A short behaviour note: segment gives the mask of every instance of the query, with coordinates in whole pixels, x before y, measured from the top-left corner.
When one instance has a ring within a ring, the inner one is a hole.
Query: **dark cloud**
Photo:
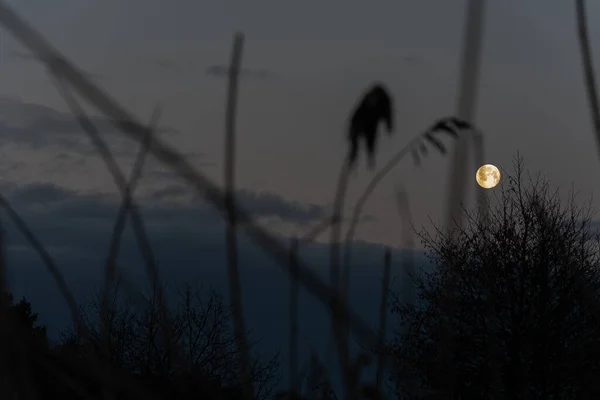
[[[150,196],[152,199],[160,201],[171,199],[179,197],[183,197],[189,195],[190,191],[185,187],[181,185],[172,185],[153,191]]]
[[[47,247],[59,249],[71,249],[70,254],[99,273],[104,253],[107,248],[120,200],[117,196],[110,194],[83,194],[50,184],[38,184],[21,187],[14,184],[4,184],[1,189],[18,213],[32,228]],[[172,274],[180,268],[188,268],[189,260],[194,260],[190,265],[220,266],[225,264],[224,244],[225,226],[222,217],[205,204],[182,204],[154,201],[150,198],[141,201],[141,209],[148,232],[163,266],[167,265]],[[275,194],[254,194],[246,190],[240,192],[240,198],[245,198],[247,209],[255,216],[277,216],[290,222],[322,216],[324,211],[317,206],[304,206],[286,200]],[[240,240],[240,252],[248,257],[241,262],[248,268],[263,267],[273,263],[242,234]],[[128,229],[124,234],[122,259],[125,264],[134,265],[140,261],[133,235]],[[308,242],[304,247],[308,259],[326,262],[327,256],[326,246]],[[10,224],[6,224],[8,231],[8,241],[11,248],[22,248],[28,245]],[[357,245],[357,254],[381,253],[384,247],[364,243]],[[281,243],[286,244],[288,239],[281,237]],[[76,276],[82,271],[69,271]]]
[[[9,142],[26,144],[34,148],[39,148],[58,145],[66,149],[81,152],[90,152],[90,141],[77,120],[71,113],[64,113],[43,105],[22,102],[17,99],[5,99],[0,102],[0,138],[4,143]],[[108,135],[108,139],[112,144],[127,141],[107,118],[90,116],[91,120],[99,132]],[[169,127],[159,127],[158,133],[170,135],[179,133],[176,129]],[[133,150],[124,148],[120,151],[126,154],[134,153]]]
[[[41,183],[43,184],[27,185],[13,192],[10,196],[12,202],[21,206],[25,206],[26,207],[30,205],[42,203],[54,203],[64,201],[72,195],[72,192],[49,183]]]
[[[177,173],[162,166],[160,166],[157,168],[152,170],[144,171],[143,176],[149,178],[152,180],[157,180],[162,181],[167,180],[171,181],[180,179]],[[218,164],[213,161],[208,160],[205,155],[201,153],[189,154],[183,153],[184,157],[191,161],[196,167],[201,168],[213,167]],[[194,159],[198,159],[199,157],[200,161],[194,161]]]
[[[312,204],[308,205],[303,205],[297,202],[290,202],[275,194],[271,193],[258,193],[247,190],[239,190],[236,195],[237,200],[243,208],[247,210],[253,215],[260,217],[277,217],[286,221],[303,223],[322,219],[326,217],[327,213],[324,207]]]
[[[325,206],[313,204],[303,204],[299,202],[286,199],[277,194],[268,192],[258,192],[246,189],[241,189],[236,192],[236,201],[242,208],[256,218],[278,218],[283,221],[302,225],[318,223],[329,216],[331,211],[329,206]],[[153,191],[149,196],[150,198],[157,201],[166,201],[194,197],[186,186],[182,185],[170,185]],[[361,217],[360,222],[364,223],[377,221],[377,217],[370,215],[365,215]]]
[[[102,270],[118,205],[118,199],[108,195],[82,195],[50,185],[37,185],[25,188],[9,190],[7,194],[15,209],[29,225],[55,258],[78,298],[89,297],[91,290],[101,282]],[[193,282],[198,281],[204,285],[215,285],[225,291],[226,252],[225,245],[225,226],[221,217],[206,206],[185,206],[158,204],[147,204],[142,209],[145,224],[165,281]],[[69,318],[61,299],[44,267],[32,251],[26,251],[28,244],[11,223],[3,223],[7,236],[11,284],[20,293],[32,298],[46,314],[56,312],[65,320]],[[243,272],[245,295],[250,304],[267,304],[285,295],[288,279],[278,266],[242,233],[239,238],[240,267]],[[379,289],[383,255],[383,246],[360,242],[355,245],[353,263],[355,302],[377,303],[372,292]],[[119,261],[125,272],[140,289],[144,288],[146,279],[135,239],[129,227],[124,233]],[[329,254],[328,246],[317,243],[302,244],[300,254],[325,280],[328,275],[327,267]],[[255,308],[252,313],[264,314],[261,323],[270,321],[268,309]],[[395,275],[399,273],[399,253],[395,251]],[[282,245],[287,245],[288,239],[280,237]],[[63,311],[49,310],[50,305]]]
[[[328,215],[327,210],[324,206],[309,204],[302,204],[298,202],[288,200],[274,193],[262,192],[256,192],[245,189],[241,189],[236,192],[236,200],[241,207],[256,218],[278,218],[286,222],[305,224],[311,222],[324,219]],[[184,198],[190,196],[190,191],[184,185],[172,185],[156,190],[150,196],[152,199],[162,201],[177,198]]]
[[[111,194],[99,194],[85,195],[48,183],[21,186],[11,185],[4,188],[10,201],[27,210],[31,207],[36,207],[42,205],[48,206],[47,212],[54,216],[67,219],[92,218],[106,219],[114,215],[121,198]],[[306,205],[285,199],[277,194],[265,192],[257,193],[246,189],[242,189],[236,192],[236,198],[240,206],[256,218],[275,217],[287,222],[298,223],[304,223],[324,219],[328,213],[324,207],[312,204]],[[171,185],[152,192],[149,196],[149,201],[141,200],[145,207],[145,212],[152,220],[169,221],[176,224],[183,222],[192,216],[205,221],[210,214],[212,220],[215,216],[202,201],[179,203],[173,203],[174,199],[189,198],[194,198],[189,190],[183,186]]]

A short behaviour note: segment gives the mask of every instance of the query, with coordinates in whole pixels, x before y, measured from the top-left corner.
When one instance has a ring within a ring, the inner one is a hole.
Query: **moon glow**
[[[476,176],[476,181],[481,187],[486,189],[490,189],[496,186],[500,182],[501,176],[499,169],[495,166],[491,164],[485,164],[480,167],[477,171]]]

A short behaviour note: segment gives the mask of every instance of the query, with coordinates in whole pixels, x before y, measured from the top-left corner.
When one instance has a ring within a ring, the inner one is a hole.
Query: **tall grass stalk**
[[[415,271],[414,266],[414,253],[415,249],[414,236],[414,226],[408,196],[404,188],[396,187],[396,202],[401,220],[401,248],[407,250],[407,254],[403,257],[402,268],[402,280],[401,285],[404,302],[414,302],[414,286],[412,280],[413,275]]]
[[[401,237],[401,248],[407,250],[407,254],[402,258],[401,293],[401,298],[404,303],[414,303],[416,300],[415,286],[413,282],[413,277],[415,272],[414,257],[415,248],[414,237],[415,230],[409,201],[408,194],[402,186],[396,186],[396,203],[400,215],[402,228]],[[403,329],[400,334],[406,333],[407,329]]]
[[[596,79],[594,69],[594,65],[589,36],[587,20],[587,13],[585,0],[575,0],[575,11],[579,45],[580,46],[581,60],[583,70],[585,87],[589,105],[589,110],[593,128],[595,134],[597,150],[597,156],[600,162],[600,103],[598,97]]]
[[[473,123],[476,110],[480,70],[482,41],[484,26],[484,12],[487,0],[468,0],[467,5],[460,74],[459,89],[456,114],[458,118]],[[465,180],[469,164],[469,146],[473,136],[466,136],[458,139],[452,156],[451,171],[448,185],[448,204],[446,228],[451,232],[455,225],[462,226],[461,205],[465,199],[468,179]]]
[[[0,326],[6,327],[10,328],[8,318],[8,309],[9,305],[7,296],[4,295],[8,293],[7,273],[6,269],[5,236],[4,228],[2,222],[2,216],[0,216]],[[0,389],[3,393],[7,393],[11,389],[8,382],[9,360],[8,353],[11,346],[8,345],[8,336],[6,330],[0,330]]]
[[[380,322],[378,334],[378,339],[376,381],[376,385],[377,393],[382,394],[382,386],[384,370],[384,359],[383,357],[385,349],[385,335],[387,328],[387,322],[388,306],[391,275],[391,250],[386,248],[384,256],[384,264],[382,284],[381,298],[379,314],[379,320]]]
[[[153,111],[150,119],[148,132],[142,144],[141,144],[132,169],[117,215],[113,228],[108,255],[106,259],[105,272],[106,270],[103,297],[108,296],[108,292],[116,277],[116,262],[118,257],[121,240],[125,225],[127,215],[131,208],[134,192],[141,178],[144,165],[148,151],[149,145],[155,130],[161,113],[160,109],[157,105]]]
[[[163,285],[160,282],[156,259],[139,210],[134,201],[130,197],[129,204],[129,212],[131,216],[133,231],[146,267],[146,272],[153,291],[158,298],[160,315],[159,324],[171,351],[174,345],[172,341],[174,337],[171,332]],[[62,79],[57,78],[53,80],[61,95],[75,116],[81,127],[86,132],[99,153],[114,181],[123,199],[129,196],[127,189],[128,185],[127,181],[105,141],[101,138],[100,134],[95,126],[75,99],[73,95]],[[147,136],[152,135],[152,129],[144,128],[145,137],[141,142],[152,143],[151,141],[146,141]]]
[[[236,117],[238,82],[242,56],[244,40],[243,34],[236,33],[234,39],[229,70],[228,89],[225,120],[225,161],[224,165],[225,185],[225,194],[224,198],[227,216],[226,238],[228,259],[228,276],[230,300],[233,312],[234,328],[237,344],[240,354],[240,358],[243,380],[244,397],[248,400],[254,398],[252,383],[250,357],[245,335],[246,331],[244,326],[242,296],[242,289],[240,280],[236,233],[237,227],[237,218],[235,204],[235,169]]]
[[[345,159],[340,171],[334,201],[330,245],[330,287],[338,296],[340,292],[340,256],[341,224],[343,217],[344,200],[346,196],[350,167],[350,157]],[[339,318],[331,317],[332,327],[332,338],[337,345],[337,349],[345,398],[350,398],[353,390],[349,381],[350,366],[349,351],[349,336],[347,326],[347,322],[342,314]],[[340,299],[345,302],[346,307],[349,305],[343,295]]]
[[[342,296],[346,299],[349,287],[350,273],[351,250],[355,232],[362,213],[363,209],[371,195],[378,186],[383,180],[404,157],[411,152],[414,147],[422,140],[424,133],[420,133],[412,139],[397,153],[376,173],[368,184],[355,204],[350,219],[349,227],[344,238],[344,251],[342,275]]]
[[[62,296],[65,300],[69,309],[73,321],[78,332],[84,337],[89,337],[88,333],[79,309],[75,300],[69,288],[56,263],[40,241],[26,223],[13,208],[5,197],[0,194],[0,208],[5,211],[7,216],[26,240],[38,254],[55,282]]]
[[[148,132],[144,141],[140,146],[126,189],[121,202],[113,228],[108,255],[105,267],[105,273],[103,289],[101,298],[102,332],[105,344],[107,355],[109,351],[109,338],[108,315],[109,311],[108,307],[108,297],[113,286],[116,276],[116,262],[128,212],[131,208],[133,194],[142,175],[143,168],[146,157],[148,151],[148,147],[160,116],[160,108],[156,106],[152,114],[150,119]],[[156,296],[156,288],[153,287],[153,295]]]
[[[459,91],[457,101],[457,116],[472,123],[475,115],[475,109],[477,101],[477,92],[479,83],[482,37],[484,29],[484,12],[486,4],[486,0],[467,0],[467,5],[460,72]],[[454,228],[462,228],[462,220],[461,207],[466,196],[467,182],[466,176],[469,164],[469,143],[473,138],[470,136],[459,139],[456,143],[452,157],[451,170],[448,185],[447,216],[446,225],[449,235],[453,235]],[[454,349],[447,345],[442,351],[442,358],[451,359]],[[455,379],[451,376],[448,381],[454,384]],[[453,370],[447,372],[453,375]]]
[[[584,77],[584,83],[588,99],[590,116],[596,140],[597,152],[597,157],[600,162],[600,105],[597,88],[597,80],[595,75],[593,57],[591,49],[587,19],[587,12],[585,0],[575,0],[575,11],[577,30],[581,56],[581,60]],[[584,288],[583,297],[596,314],[597,317],[600,321],[600,303],[596,300],[596,296],[591,291],[587,285],[580,285]],[[582,283],[582,278],[577,276],[578,281]]]
[[[487,189],[485,189],[476,184],[476,198],[479,218],[482,224],[488,222],[489,212],[489,207]],[[474,130],[473,140],[475,164],[477,168],[485,164],[485,136],[480,132]]]
[[[290,293],[289,316],[290,325],[289,328],[290,332],[289,341],[289,391],[292,398],[296,398],[299,394],[300,388],[298,362],[298,339],[299,323],[298,319],[299,287],[297,277],[297,258],[299,257],[298,250],[298,239],[292,238],[290,245],[290,266],[291,270],[290,279]]]

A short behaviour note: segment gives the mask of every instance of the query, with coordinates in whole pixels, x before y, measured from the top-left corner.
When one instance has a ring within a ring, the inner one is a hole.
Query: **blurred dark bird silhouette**
[[[359,152],[359,142],[361,139],[365,141],[369,165],[370,170],[375,167],[375,155],[377,140],[377,131],[380,122],[384,122],[387,128],[388,134],[392,133],[394,128],[393,111],[393,104],[392,99],[387,90],[379,83],[375,83],[364,95],[361,101],[353,113],[350,121],[349,134],[350,148],[348,158],[348,163],[350,168],[354,166]]]

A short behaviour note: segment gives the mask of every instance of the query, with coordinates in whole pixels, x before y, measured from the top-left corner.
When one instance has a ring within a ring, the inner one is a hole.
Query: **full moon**
[[[476,180],[479,185],[485,189],[489,189],[494,187],[500,182],[501,176],[499,169],[495,166],[491,164],[485,164],[480,167],[477,171],[476,176]]]

